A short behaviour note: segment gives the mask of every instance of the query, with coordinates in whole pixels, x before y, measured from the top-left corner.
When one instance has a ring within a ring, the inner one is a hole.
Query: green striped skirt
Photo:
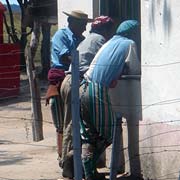
[[[90,138],[87,136],[86,138],[86,136],[90,130],[87,128],[92,128],[92,133],[96,132],[99,136],[105,138],[106,140],[111,142],[112,138],[113,126],[114,115],[113,113],[109,95],[108,92],[108,88],[104,87],[99,84],[90,82],[85,82],[85,83],[81,85],[80,90],[81,108],[80,106],[81,112],[81,116],[82,124],[84,124],[85,129],[81,129],[83,133],[84,138],[86,139]],[[87,129],[88,129],[87,132],[83,132]]]
[[[114,115],[113,113],[109,95],[108,94],[108,88],[104,87],[99,84],[90,82],[86,82],[81,84],[80,91],[80,95],[81,107],[80,105],[81,114],[80,129],[82,144],[82,160],[85,173],[85,176],[88,177],[94,176],[94,174],[96,171],[96,163],[98,159],[104,150],[112,143],[113,129]]]

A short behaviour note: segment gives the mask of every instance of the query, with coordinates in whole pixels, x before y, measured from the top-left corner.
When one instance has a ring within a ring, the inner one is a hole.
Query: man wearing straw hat
[[[68,16],[67,20],[68,24],[68,26],[57,31],[52,38],[51,45],[51,68],[48,73],[48,77],[49,85],[46,95],[46,104],[48,104],[50,99],[51,110],[53,121],[56,129],[57,135],[57,142],[58,156],[61,157],[62,153],[62,143],[63,123],[63,113],[61,101],[59,94],[59,90],[61,86],[61,84],[65,76],[65,70],[66,72],[69,68],[70,63],[71,65],[72,55],[72,51],[76,49],[79,44],[84,38],[85,37],[81,34],[86,30],[86,27],[87,23],[92,21],[93,20],[89,19],[87,14],[79,10],[75,10],[70,13],[64,12],[63,13]],[[68,177],[68,173],[64,172],[64,168],[63,170],[63,174]],[[65,160],[63,158],[62,161],[64,164]],[[60,166],[63,167],[63,163],[62,165],[60,162]],[[62,156],[65,157],[66,155]]]

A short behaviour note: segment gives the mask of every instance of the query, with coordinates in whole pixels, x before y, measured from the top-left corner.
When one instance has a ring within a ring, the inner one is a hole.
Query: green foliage
[[[15,13],[13,13],[14,21],[14,23],[17,35],[20,40],[21,34],[21,14],[17,12]],[[40,35],[39,43],[35,58],[35,62],[36,62],[40,63],[41,59],[41,53],[40,51],[41,47],[42,35]],[[11,42],[9,41],[9,37],[6,30],[5,25],[4,23],[3,29],[3,33],[4,43],[8,43],[12,43],[12,40]],[[51,36],[56,32],[58,27],[56,26],[58,25],[52,25],[51,28]],[[5,13],[7,22],[9,27],[10,27],[10,21],[8,12]],[[31,36],[31,33],[28,37],[28,40],[27,44],[31,43],[30,42]],[[31,31],[30,30],[30,28],[27,28],[27,32]]]
[[[18,35],[18,38],[20,38],[20,34],[21,30],[20,31],[21,24],[20,26],[21,22],[20,21],[21,17],[20,13],[13,13],[14,21],[14,23],[17,35]],[[4,23],[3,29],[3,33],[4,43],[9,43],[9,34],[8,36],[7,31]],[[5,14],[8,26],[10,27],[10,20],[8,12],[5,13]]]

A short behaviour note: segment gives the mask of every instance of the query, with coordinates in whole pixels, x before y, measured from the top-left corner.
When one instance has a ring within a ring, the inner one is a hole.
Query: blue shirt
[[[130,48],[131,44],[136,44],[131,40],[126,38],[119,35],[114,35],[108,42],[103,45],[96,55],[91,64],[88,71],[85,73],[84,77],[89,81],[95,82],[105,86],[108,88],[113,80],[117,80],[122,73],[126,59],[128,55]]]
[[[70,56],[72,51],[72,50],[76,49],[76,48],[82,40],[82,38],[78,37],[75,36],[71,30],[70,30],[69,27],[65,28],[64,28],[57,31],[53,37],[51,43],[51,67],[67,70],[68,70],[69,66],[68,64],[64,64],[62,61],[62,56],[65,55],[65,54]]]

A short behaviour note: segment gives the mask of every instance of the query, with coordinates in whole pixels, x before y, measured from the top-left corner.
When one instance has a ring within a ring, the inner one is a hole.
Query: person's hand
[[[70,65],[72,60],[72,57],[68,55],[63,55],[62,58],[62,63],[65,64]]]
[[[116,84],[117,86],[118,81],[117,80],[113,80],[110,85],[110,88],[115,88]]]

